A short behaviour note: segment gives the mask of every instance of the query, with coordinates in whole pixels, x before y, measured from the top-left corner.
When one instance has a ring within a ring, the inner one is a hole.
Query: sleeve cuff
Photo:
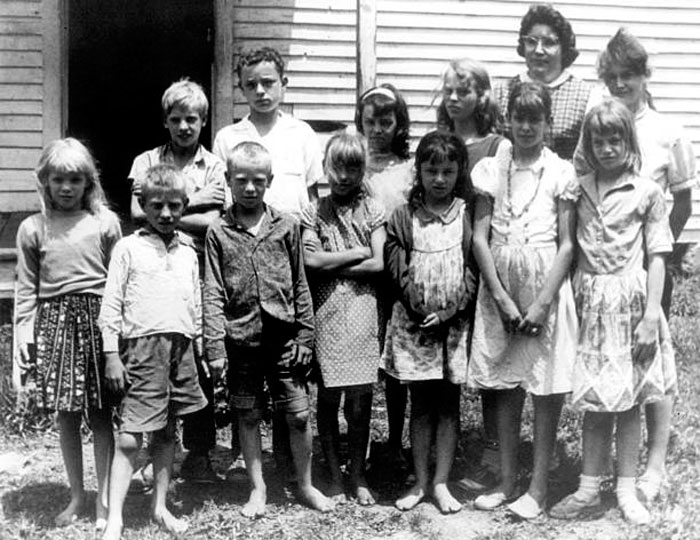
[[[119,348],[119,336],[112,334],[103,333],[103,352],[107,353],[108,352],[118,352]]]

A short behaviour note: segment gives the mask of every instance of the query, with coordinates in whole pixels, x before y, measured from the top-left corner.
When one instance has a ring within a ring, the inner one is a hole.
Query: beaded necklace
[[[544,166],[542,166],[538,175],[536,187],[529,201],[524,205],[519,213],[514,212],[512,200],[511,170],[515,165],[512,151],[511,156],[507,171],[507,199],[505,204],[505,208],[508,214],[515,220],[519,219],[527,213],[538,194],[540,187],[544,171]]]

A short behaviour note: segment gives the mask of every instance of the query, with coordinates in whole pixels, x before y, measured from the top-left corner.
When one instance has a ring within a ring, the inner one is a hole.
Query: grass
[[[485,540],[566,539],[574,540],[593,539],[690,540],[696,538],[700,520],[700,367],[696,354],[700,349],[700,277],[678,278],[671,324],[679,373],[679,391],[667,464],[668,482],[659,501],[652,506],[653,523],[644,527],[630,527],[622,520],[616,508],[611,480],[604,484],[606,511],[600,519],[570,523],[547,519],[534,523],[513,523],[504,512],[486,513],[471,510],[472,496],[464,496],[465,510],[453,516],[441,516],[431,504],[422,504],[412,512],[402,513],[393,508],[393,500],[405,487],[406,477],[393,471],[381,459],[386,432],[383,392],[377,391],[372,423],[373,461],[368,476],[379,497],[379,504],[367,510],[349,502],[329,514],[318,514],[297,504],[275,475],[267,436],[265,432],[265,471],[270,484],[268,515],[253,522],[241,517],[238,512],[248,493],[244,473],[238,469],[225,483],[200,487],[174,482],[170,494],[171,507],[191,523],[186,538],[273,540],[314,539],[362,540],[377,539],[408,540],[436,540],[445,538]],[[90,512],[66,529],[55,529],[53,519],[69,498],[55,430],[29,406],[18,410],[10,399],[7,360],[9,356],[9,335],[7,327],[0,327],[0,524],[0,539],[86,540],[94,538],[93,520]],[[580,416],[565,407],[558,438],[558,452],[562,462],[552,482],[552,503],[574,489],[580,469]],[[136,494],[127,498],[125,540],[157,540],[169,538],[148,519],[148,495]],[[462,411],[462,453],[455,465],[455,474],[479,453],[479,405],[474,396],[464,393]],[[525,487],[530,463],[531,410],[526,408],[523,425],[522,461],[524,473],[521,482]],[[215,456],[216,470],[225,471],[231,464],[227,430],[221,430]],[[87,486],[95,495],[90,445],[86,445]],[[314,475],[321,488],[325,482],[321,464],[317,464]]]

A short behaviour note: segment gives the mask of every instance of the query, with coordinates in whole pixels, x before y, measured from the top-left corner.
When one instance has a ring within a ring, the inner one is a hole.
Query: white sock
[[[625,518],[633,524],[643,524],[650,522],[650,515],[648,511],[638,499],[636,495],[635,477],[617,477],[616,493],[619,506]]]
[[[581,495],[584,500],[590,500],[597,496],[599,492],[601,480],[601,477],[597,476],[590,476],[581,474],[579,486],[577,493]]]

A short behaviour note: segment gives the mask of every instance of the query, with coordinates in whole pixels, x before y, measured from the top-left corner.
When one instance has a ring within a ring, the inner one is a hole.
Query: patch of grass
[[[214,540],[317,540],[437,540],[468,537],[477,540],[590,540],[618,540],[632,538],[644,540],[689,540],[697,538],[700,525],[700,382],[700,305],[700,277],[688,276],[677,279],[671,325],[678,367],[679,390],[674,415],[672,437],[667,462],[668,482],[659,501],[652,505],[653,523],[644,527],[629,527],[620,517],[609,480],[604,487],[605,514],[598,520],[569,522],[547,519],[537,523],[515,523],[501,511],[488,514],[471,511],[471,496],[461,497],[466,509],[455,516],[442,516],[429,503],[405,514],[393,509],[393,501],[406,487],[406,474],[394,470],[382,459],[386,437],[386,416],[381,385],[377,385],[372,422],[372,462],[367,477],[379,496],[378,504],[366,510],[353,502],[339,506],[331,514],[319,514],[297,504],[274,471],[272,455],[265,453],[265,472],[269,485],[268,515],[253,521],[242,518],[238,512],[247,495],[247,484],[240,472],[224,483],[208,486],[173,483],[169,499],[173,511],[188,518],[191,528],[186,538]],[[90,512],[65,530],[53,528],[53,519],[69,499],[56,433],[42,425],[32,430],[24,428],[21,438],[8,418],[14,409],[0,410],[0,452],[11,450],[22,455],[25,461],[20,470],[12,474],[0,473],[0,539],[92,540],[94,513]],[[562,463],[552,483],[551,503],[576,488],[581,462],[581,416],[565,406],[558,435],[558,454]],[[479,398],[468,392],[463,392],[461,451],[454,473],[471,461],[477,459],[481,450],[480,430],[481,416]],[[125,540],[164,540],[170,537],[149,521],[147,494],[127,498]],[[527,407],[524,415],[521,487],[527,485],[530,462],[532,408]],[[228,430],[221,430],[214,462],[221,473],[231,464]],[[87,487],[95,492],[91,447],[84,448]],[[7,333],[0,328],[0,359],[7,346]],[[314,480],[323,488],[325,476],[318,462]],[[266,450],[270,447],[268,433],[264,429]],[[315,453],[320,456],[316,440]]]

